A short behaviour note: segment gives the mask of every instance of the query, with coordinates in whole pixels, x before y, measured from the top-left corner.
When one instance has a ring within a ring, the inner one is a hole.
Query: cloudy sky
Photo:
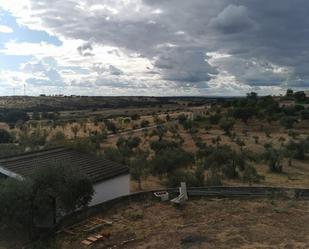
[[[279,94],[289,87],[296,90],[309,89],[309,0],[111,0],[0,0],[0,95],[22,94],[24,84],[28,95],[47,94],[118,95],[242,95],[250,91],[256,91],[262,94]]]

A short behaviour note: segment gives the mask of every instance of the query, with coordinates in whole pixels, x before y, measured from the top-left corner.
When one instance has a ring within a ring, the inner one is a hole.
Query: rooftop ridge
[[[0,157],[0,163],[2,162],[6,162],[18,160],[22,159],[31,158],[38,155],[42,155],[49,154],[55,152],[64,151],[68,150],[67,151],[71,150],[71,149],[63,147],[53,147],[55,148],[51,148],[39,150],[26,152],[13,155],[6,156]]]

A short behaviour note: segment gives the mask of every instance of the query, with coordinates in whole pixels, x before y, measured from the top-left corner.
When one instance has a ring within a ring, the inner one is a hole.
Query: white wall
[[[108,200],[114,199],[114,198],[129,194],[130,192],[130,176],[128,173],[127,175],[123,175],[112,178],[96,184],[94,186],[95,194],[94,192],[93,198],[89,206],[92,206]]]

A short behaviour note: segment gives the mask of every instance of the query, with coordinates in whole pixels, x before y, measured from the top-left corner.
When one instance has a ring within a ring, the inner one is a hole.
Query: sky
[[[137,0],[0,0],[0,95],[23,95],[25,86],[27,95],[49,94],[123,96],[127,95],[168,96],[238,96],[254,91],[261,95],[282,94],[289,88],[296,90],[309,90],[309,0]]]

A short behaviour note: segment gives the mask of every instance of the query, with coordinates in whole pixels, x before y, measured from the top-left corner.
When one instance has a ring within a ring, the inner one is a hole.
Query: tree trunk
[[[57,221],[57,209],[56,198],[54,197],[52,197],[52,211],[53,215],[52,213],[53,217],[53,225],[56,225]]]
[[[288,163],[288,164],[291,168],[292,164],[292,158],[289,158]]]
[[[30,204],[30,208],[29,213],[30,211],[29,230],[29,237],[32,241],[34,239],[35,235],[35,229],[34,212],[34,198],[31,198]]]
[[[138,181],[138,190],[142,190],[141,178],[138,178],[137,183]]]

